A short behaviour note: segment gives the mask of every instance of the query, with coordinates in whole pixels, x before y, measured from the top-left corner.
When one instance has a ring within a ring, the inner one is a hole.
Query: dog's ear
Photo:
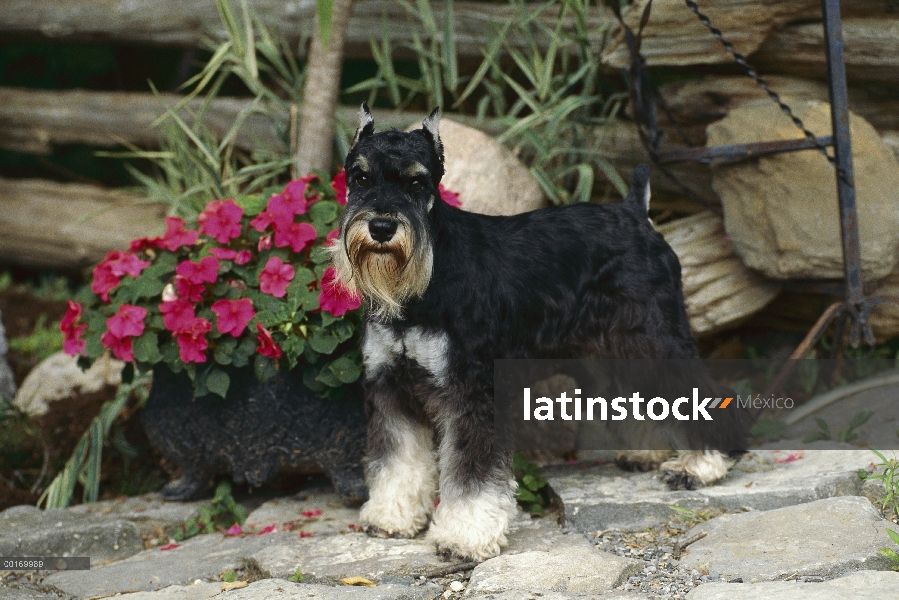
[[[424,132],[431,142],[442,166],[444,162],[444,151],[443,144],[440,138],[439,131],[440,108],[436,107],[431,113],[422,123]]]
[[[629,193],[625,201],[641,210],[644,214],[648,213],[650,201],[650,182],[649,184],[650,169],[647,164],[640,164],[634,170],[631,177]]]
[[[359,113],[359,123],[352,142],[351,148],[355,146],[362,138],[374,134],[374,127],[373,118],[366,102],[363,101]]]

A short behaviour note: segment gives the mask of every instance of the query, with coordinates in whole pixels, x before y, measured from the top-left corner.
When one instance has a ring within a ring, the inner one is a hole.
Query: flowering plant
[[[82,356],[85,367],[107,350],[143,372],[162,362],[174,372],[186,371],[192,379],[196,397],[214,393],[224,397],[231,382],[224,366],[252,367],[259,381],[266,381],[280,369],[302,366],[304,382],[311,390],[328,396],[359,377],[362,369],[359,351],[351,340],[361,324],[360,300],[337,284],[326,246],[336,237],[341,208],[346,201],[346,179],[342,171],[329,183],[319,174],[289,182],[284,189],[269,189],[270,198],[254,195],[210,202],[197,218],[197,229],[191,229],[178,217],[166,217],[166,232],[160,237],[133,240],[128,251],[112,251],[93,269],[93,282],[70,306],[61,323],[66,353]]]

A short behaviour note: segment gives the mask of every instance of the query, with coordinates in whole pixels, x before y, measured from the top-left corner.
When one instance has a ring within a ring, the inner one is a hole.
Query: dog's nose
[[[390,241],[396,232],[398,224],[395,220],[388,218],[378,217],[370,220],[368,225],[370,234],[373,239],[378,242],[383,243]]]

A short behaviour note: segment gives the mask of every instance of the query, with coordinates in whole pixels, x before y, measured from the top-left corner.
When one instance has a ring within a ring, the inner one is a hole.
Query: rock
[[[881,303],[872,310],[869,316],[869,320],[876,343],[880,344],[899,336],[899,305],[888,303]],[[892,295],[899,298],[899,271],[891,274],[877,284],[876,294]]]
[[[733,241],[736,251],[748,266],[774,279],[843,278],[843,266],[835,172],[821,154],[812,150],[768,156],[713,168],[713,187],[723,203],[725,229]],[[859,116],[850,116],[863,274],[869,279],[880,279],[893,271],[899,262],[899,212],[895,209],[899,198],[899,162],[874,129]],[[741,106],[708,128],[708,146],[801,138],[801,134],[777,106],[768,101]],[[792,107],[809,129],[819,135],[831,133],[829,104],[819,102],[795,102]]]
[[[816,583],[802,583],[794,581],[760,582],[752,584],[709,583],[699,586],[687,596],[687,600],[753,600],[768,599],[801,600],[845,600],[849,598],[853,600],[893,600],[899,596],[899,573],[879,571],[858,571],[833,580]]]
[[[2,312],[0,312],[0,399],[9,400],[14,399],[16,392],[16,386],[12,370],[7,361],[7,354],[9,349],[4,327],[2,321]]]
[[[783,438],[801,440],[820,429],[815,419],[822,419],[828,424],[833,438],[837,438],[840,432],[848,427],[853,418],[860,412],[869,411],[875,413],[864,424],[852,431],[857,437],[852,443],[863,447],[893,449],[897,449],[897,429],[899,429],[899,405],[896,401],[899,385],[875,388],[860,392],[838,401],[802,419],[783,432]],[[778,442],[779,448],[787,447],[790,442]],[[876,456],[870,452],[870,459],[877,461]],[[800,443],[794,447],[803,447]]]
[[[268,545],[297,540],[297,536],[284,533],[275,533],[267,535],[242,538],[228,538],[218,534],[201,535],[184,541],[176,548],[166,551],[156,548],[149,549],[123,560],[86,571],[67,571],[54,573],[43,580],[43,585],[76,597],[110,596],[119,593],[142,591],[153,591],[174,585],[187,585],[198,579],[202,581],[219,580],[220,573],[227,570],[236,570],[244,566],[246,557]]]
[[[625,583],[628,577],[642,571],[644,562],[623,558],[588,547],[580,548],[568,548],[552,551],[533,551],[510,555],[502,555],[483,562],[474,569],[468,588],[470,594],[496,593],[511,590],[525,590],[530,592],[551,591],[578,593],[593,593],[611,589]]]
[[[879,82],[894,84],[899,66],[899,23],[895,16],[889,17],[882,14],[865,18],[842,18],[844,59],[848,81],[853,82]],[[758,53],[748,60],[762,72],[773,72],[827,79],[826,55],[823,23],[819,20],[815,22],[796,23],[773,31],[760,47]]]
[[[494,215],[511,215],[529,211],[546,206],[547,202],[540,186],[525,166],[511,151],[488,135],[478,130],[447,119],[441,119],[439,128],[441,140],[444,144],[445,164],[445,174],[442,183],[446,188],[459,194],[463,209],[471,212]]]
[[[580,531],[590,533],[613,528],[632,530],[667,522],[673,517],[672,505],[694,510],[739,511],[744,507],[756,510],[767,510],[816,501],[834,496],[859,495],[863,484],[856,471],[867,467],[874,456],[869,450],[815,450],[827,446],[822,442],[808,444],[803,458],[790,463],[776,463],[775,458],[784,458],[789,453],[767,450],[753,452],[743,457],[722,480],[710,487],[689,491],[669,491],[659,472],[627,473],[611,465],[590,466],[556,466],[544,468],[544,476],[563,503],[565,524]],[[846,443],[842,448],[853,448]]]
[[[23,589],[9,588],[0,582],[0,597],[4,600],[61,600],[58,594],[42,592],[31,589]]]
[[[725,233],[722,217],[706,211],[656,227],[680,258],[684,294],[692,332],[698,336],[710,334],[735,325],[747,317],[759,311],[775,298],[780,291],[780,284],[765,279],[745,266]]]
[[[189,585],[178,585],[166,587],[157,591],[139,592],[123,595],[128,600],[206,600],[215,596],[221,593],[221,582],[216,581],[214,582],[207,582],[193,583]]]
[[[319,493],[314,495],[309,495],[302,499],[296,498],[280,498],[267,501],[249,514],[244,527],[260,530],[269,525],[274,524],[277,530],[282,530],[285,524],[292,525],[296,530],[318,536],[341,533],[346,533],[351,530],[349,526],[359,523],[359,511],[345,506],[338,495],[331,493]],[[303,511],[315,511],[320,510],[321,514],[307,517],[303,515]]]
[[[25,505],[10,508],[0,514],[0,556],[38,557],[43,556],[90,556],[94,565],[125,558],[141,551],[142,541],[139,529],[129,521],[117,518],[98,520],[92,516],[74,513],[63,509],[54,509],[43,511],[33,506]]]
[[[32,416],[40,416],[47,412],[49,403],[56,400],[67,398],[77,391],[84,393],[96,392],[106,385],[118,386],[121,382],[121,371],[125,364],[106,355],[101,356],[87,371],[82,371],[77,365],[77,359],[59,351],[41,362],[29,373],[15,397],[14,405]]]
[[[390,584],[373,587],[345,586],[339,587],[291,582],[280,579],[269,579],[253,583],[248,587],[228,592],[226,596],[227,600],[307,600],[311,598],[322,600],[431,600],[440,594],[436,585],[424,585],[415,587]]]
[[[885,531],[889,524],[865,498],[851,496],[825,499],[801,505],[766,511],[721,516],[694,527],[693,532],[705,531],[709,534],[692,545],[681,561],[681,566],[690,569],[715,571],[726,579],[741,578],[746,582],[770,580],[791,576],[813,575],[823,577],[834,577],[856,570],[888,570],[891,562],[878,551],[890,541]]]
[[[121,519],[134,523],[142,536],[151,535],[159,528],[168,530],[180,525],[198,514],[198,508],[207,502],[202,501],[173,503],[164,501],[157,492],[113,500],[105,500],[89,504],[82,504],[66,509],[66,513],[78,515],[90,515],[95,521]]]
[[[597,593],[592,593],[588,595],[550,591],[539,592],[539,597],[537,594],[529,595],[522,595],[522,590],[510,590],[502,592],[469,595],[465,595],[466,600],[470,599],[497,600],[521,600],[525,599],[534,600],[643,600],[643,596],[636,596],[630,593],[621,591],[605,591]]]
[[[648,25],[644,31],[641,51],[649,66],[732,63],[733,59],[681,0],[654,0]],[[748,55],[756,51],[770,33],[785,24],[805,15],[813,8],[820,10],[820,3],[815,0],[719,0],[718,2],[700,4],[702,10],[743,55]],[[629,55],[620,24],[611,30],[609,41],[603,50],[601,60],[606,66],[622,68],[629,66]],[[638,0],[623,11],[624,20],[632,30],[636,31],[648,0]]]

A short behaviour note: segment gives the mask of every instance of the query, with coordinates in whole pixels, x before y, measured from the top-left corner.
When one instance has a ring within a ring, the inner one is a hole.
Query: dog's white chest
[[[447,373],[449,339],[445,333],[425,333],[420,327],[412,327],[399,334],[395,333],[388,327],[375,323],[367,323],[365,337],[362,347],[363,360],[367,379],[375,376],[380,370],[394,365],[402,359],[411,360],[429,372],[440,386],[445,382]]]

